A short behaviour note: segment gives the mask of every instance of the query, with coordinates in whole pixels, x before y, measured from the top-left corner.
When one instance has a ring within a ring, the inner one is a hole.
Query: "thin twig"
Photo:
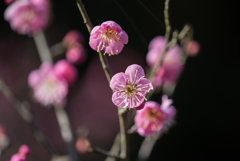
[[[119,8],[127,19],[132,26],[136,32],[138,36],[145,48],[147,48],[148,44],[142,33],[138,28],[133,21],[128,15],[127,13],[117,1],[118,0],[113,0],[114,2]]]
[[[119,154],[120,150],[120,145],[119,147],[120,143],[120,138],[121,140],[120,135],[120,133],[118,133],[114,140],[113,145],[110,150],[111,153],[114,153]],[[107,161],[115,161],[115,158],[109,157],[108,157],[104,160]]]
[[[127,129],[126,123],[127,125],[126,116],[125,114],[120,114],[119,117],[120,130],[121,142],[121,147],[120,156],[121,158],[125,158],[127,161],[128,153],[128,138]],[[91,34],[91,30],[93,27],[93,26],[90,20],[83,4],[81,0],[76,0],[76,2],[77,4],[84,21],[90,34]],[[100,50],[99,55],[99,56],[103,69],[108,80],[108,82],[109,84],[112,77],[112,74],[106,58],[102,53]],[[121,109],[119,107],[118,109],[118,113],[120,113]]]
[[[158,19],[156,15],[154,15],[152,11],[145,5],[139,0],[137,0],[138,3],[144,7],[147,12],[149,12],[149,13],[155,20],[163,29],[165,28],[163,23]]]
[[[168,12],[169,8],[169,4],[170,0],[166,0],[165,3],[164,16],[166,29],[165,38],[168,43],[170,35],[171,27],[169,20],[169,10]]]
[[[124,159],[118,156],[120,155],[112,153],[102,149],[98,147],[92,146],[91,144],[90,151],[91,152],[92,152],[103,155],[109,157],[119,159],[123,160],[121,159]]]
[[[42,145],[53,155],[57,155],[58,153],[54,147],[48,142],[46,138],[43,134],[38,128],[33,119],[33,117],[31,113],[29,111],[27,106],[27,102],[22,102],[15,97],[17,96],[15,96],[10,88],[0,76],[0,90],[6,98],[13,106],[17,111],[23,119],[24,121],[28,123],[31,129],[36,140]]]
[[[39,54],[41,61],[42,62],[51,62],[51,63],[53,62],[51,56],[50,51],[49,51],[47,43],[44,35],[42,31],[37,32],[39,33],[34,34],[33,38],[35,42],[38,52],[42,54]]]

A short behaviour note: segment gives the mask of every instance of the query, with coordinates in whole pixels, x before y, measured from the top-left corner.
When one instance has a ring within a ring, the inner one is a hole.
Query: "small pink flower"
[[[30,148],[26,145],[22,145],[19,149],[19,154],[23,155],[24,156],[29,156],[30,154]]]
[[[66,57],[69,62],[79,65],[84,63],[87,57],[87,54],[85,48],[80,44],[76,45],[75,45],[68,49],[67,54],[66,52]]]
[[[159,131],[163,128],[164,124],[170,120],[175,116],[176,112],[175,107],[173,106],[169,106],[172,104],[172,100],[170,99],[165,95],[162,98],[162,105],[158,104],[158,103],[153,101],[149,101],[145,103],[145,107],[141,110],[138,110],[135,117],[135,123],[137,127],[137,132],[142,136],[146,136],[151,135]]]
[[[29,85],[33,88],[34,96],[36,100],[40,103],[45,106],[53,104],[61,105],[65,103],[65,99],[68,92],[68,86],[67,82],[63,79],[58,77],[54,72],[53,67],[51,64],[47,63],[43,63],[40,68],[40,69],[32,71],[29,75],[28,80]]]
[[[27,161],[26,157],[20,154],[15,154],[11,157],[10,161]]]
[[[118,24],[113,21],[107,21],[103,23],[102,22],[101,26],[96,26],[92,29],[89,43],[92,49],[98,51],[104,50],[105,52],[106,53],[110,55],[118,54],[122,51],[124,44],[127,44],[128,42],[128,36],[126,32],[122,30],[122,29]]]
[[[84,37],[83,35],[80,31],[76,30],[72,30],[68,32],[63,39],[63,44],[68,47],[69,47],[76,43],[80,43],[83,44],[85,40],[84,41]]]
[[[118,73],[113,76],[110,82],[110,85],[111,89],[115,91],[113,95],[112,96],[112,100],[115,105],[119,107],[125,108],[127,107],[134,108],[139,106],[144,102],[145,96],[147,92],[153,89],[151,82],[148,79],[144,78],[145,76],[143,68],[141,66],[134,64],[135,65],[131,65],[126,69],[125,73]]]
[[[75,82],[78,76],[78,73],[75,67],[76,66],[74,66],[67,61],[65,60],[61,60],[57,62],[54,67],[54,72],[58,78],[65,79],[68,83],[69,85],[73,85]]]
[[[164,59],[163,63],[158,71],[153,83],[154,86],[156,87],[160,85],[164,82],[169,83],[175,83],[180,73],[183,69],[182,52],[179,46],[177,44],[170,49],[167,52]],[[147,62],[149,66],[153,67],[157,62],[157,61],[162,54],[163,51],[166,46],[166,41],[164,37],[159,36],[155,38],[150,42],[149,49],[150,49],[147,55]]]
[[[49,2],[46,0],[18,0],[10,5],[6,10],[4,14],[5,19],[10,22],[12,29],[20,34],[27,34],[31,35],[35,33],[40,30],[44,29],[47,25],[49,16]]]

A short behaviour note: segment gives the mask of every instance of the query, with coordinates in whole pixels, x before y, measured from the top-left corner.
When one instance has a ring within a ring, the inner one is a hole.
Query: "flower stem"
[[[28,123],[31,129],[36,140],[42,145],[53,155],[57,155],[58,153],[54,147],[48,142],[46,138],[38,128],[33,119],[33,117],[31,113],[29,112],[27,102],[22,102],[18,99],[15,96],[10,88],[0,76],[0,90],[6,98],[13,106],[23,119],[24,121]]]
[[[74,136],[71,128],[69,118],[66,112],[63,107],[54,106],[55,112],[57,119],[59,125],[62,138],[66,144],[68,152],[69,156],[70,154],[71,161],[79,161],[78,155],[75,148],[75,140],[73,136]],[[34,35],[34,39],[37,47],[38,53],[40,57],[42,62],[53,62],[51,54],[48,46],[43,32],[41,31],[38,32],[38,33]]]
[[[122,109],[118,108],[119,117],[120,131],[121,144],[120,157],[122,158],[126,158],[123,160],[128,160],[128,143],[127,124],[126,114],[121,114],[121,110]],[[93,27],[93,26],[90,20],[83,4],[81,0],[76,0],[77,5],[83,18],[85,24],[89,32],[90,34]],[[97,53],[99,53],[99,57],[104,71],[108,81],[109,84],[111,79],[112,78],[112,74],[107,60],[105,56],[103,55],[101,51]]]
[[[165,3],[164,13],[164,17],[166,29],[165,37],[166,41],[170,41],[169,40],[170,35],[171,27],[169,20],[169,11],[168,13],[169,8],[169,4],[170,0],[166,0]]]

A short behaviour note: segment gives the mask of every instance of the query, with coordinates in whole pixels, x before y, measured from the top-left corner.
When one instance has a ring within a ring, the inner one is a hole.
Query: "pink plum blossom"
[[[167,51],[167,52],[163,61],[163,63],[159,69],[153,82],[153,85],[156,87],[160,86],[163,83],[171,83],[169,84],[176,82],[177,79],[180,73],[183,69],[182,52],[179,46],[177,44]],[[149,51],[147,54],[147,62],[150,67],[153,67],[157,62],[157,61],[162,54],[163,51],[166,46],[166,41],[164,37],[158,36],[151,41],[149,45]]]
[[[66,52],[66,57],[69,62],[79,65],[84,63],[87,57],[87,54],[85,48],[80,44],[76,45],[75,45],[68,49],[67,54]]]
[[[63,44],[68,47],[69,47],[76,43],[80,43],[83,44],[85,40],[84,41],[84,37],[83,35],[80,31],[76,30],[72,30],[68,32],[63,39]]]
[[[10,22],[11,27],[12,29],[20,34],[27,34],[31,35],[43,29],[47,26],[48,21],[50,12],[49,9],[49,4],[48,0],[17,0],[9,6],[6,10],[4,14],[5,19]]]
[[[73,85],[76,80],[78,76],[78,73],[76,67],[71,64],[67,61],[65,60],[61,60],[57,62],[54,67],[54,72],[58,78],[59,77],[61,79],[65,79],[69,85]]]
[[[135,123],[137,127],[137,132],[142,136],[146,136],[151,135],[161,130],[164,126],[164,124],[171,120],[175,115],[176,114],[176,110],[174,106],[171,106],[172,102],[171,98],[170,100],[165,94],[162,98],[162,105],[158,104],[158,103],[153,101],[149,101],[145,103],[145,107],[141,110],[138,110],[135,117]]]
[[[96,26],[92,29],[89,43],[92,49],[98,51],[104,50],[105,52],[106,53],[110,55],[118,54],[122,51],[124,44],[127,44],[128,42],[128,37],[127,33],[123,30],[122,29],[116,22],[112,21],[107,21],[98,26]]]
[[[63,79],[58,77],[54,72],[52,64],[45,62],[40,67],[40,69],[35,70],[30,73],[28,79],[29,86],[33,88],[33,90],[35,99],[40,103],[45,106],[52,105],[52,104],[61,105],[65,103],[65,99],[68,92],[68,86],[67,81]]]
[[[153,87],[151,83],[148,79],[144,78],[145,74],[143,69],[140,65],[133,64],[128,67],[124,74],[123,72],[115,74],[112,78],[110,82],[110,85],[111,89],[115,91],[112,96],[112,100],[115,105],[119,107],[126,108],[126,107],[133,108],[140,106],[144,101],[146,93],[153,89]]]

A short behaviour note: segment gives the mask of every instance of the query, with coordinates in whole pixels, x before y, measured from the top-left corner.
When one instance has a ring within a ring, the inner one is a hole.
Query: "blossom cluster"
[[[35,70],[30,73],[28,78],[28,82],[30,86],[33,90],[35,99],[40,103],[45,106],[52,105],[64,105],[66,102],[66,98],[68,91],[68,87],[73,84],[76,80],[78,75],[77,72],[76,68],[67,61],[65,60],[59,60],[54,66],[50,63],[46,62],[41,65],[39,69]]]

